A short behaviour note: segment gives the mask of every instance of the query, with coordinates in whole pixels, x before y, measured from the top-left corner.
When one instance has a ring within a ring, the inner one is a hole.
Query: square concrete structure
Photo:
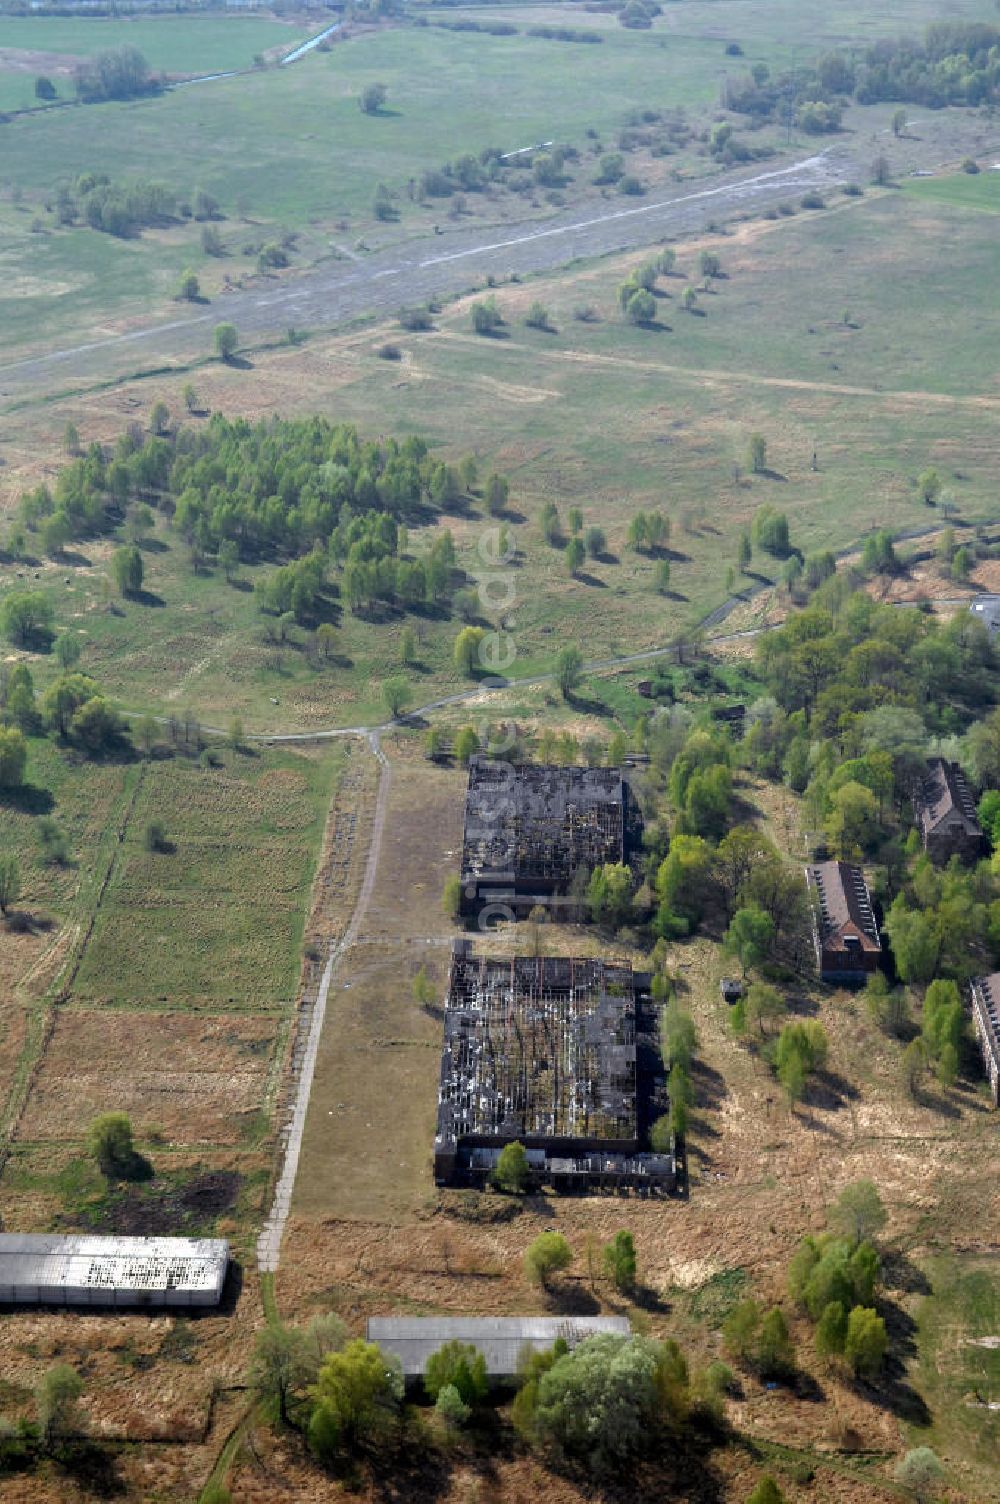
[[[152,1237],[0,1234],[0,1304],[41,1306],[188,1307],[213,1307],[220,1302],[229,1262],[229,1249],[226,1240]]]

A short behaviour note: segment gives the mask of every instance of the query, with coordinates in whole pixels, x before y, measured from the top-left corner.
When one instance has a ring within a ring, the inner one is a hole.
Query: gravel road
[[[553,269],[572,260],[648,245],[664,237],[695,233],[712,220],[722,220],[741,212],[760,212],[815,188],[832,188],[858,174],[847,147],[839,144],[784,166],[743,170],[654,199],[567,212],[544,222],[513,223],[486,233],[481,227],[445,228],[439,236],[385,249],[358,261],[339,261],[273,286],[219,296],[204,310],[194,305],[183,316],[25,359],[0,364],[0,398],[16,398],[39,388],[91,380],[123,368],[207,350],[215,324],[232,321],[246,342],[284,333],[291,325],[307,329],[331,328],[363,315],[394,313],[403,303],[415,304],[460,292],[493,274],[499,278]]]

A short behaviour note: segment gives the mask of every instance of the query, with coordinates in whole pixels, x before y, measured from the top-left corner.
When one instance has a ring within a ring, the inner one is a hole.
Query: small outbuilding
[[[927,773],[914,799],[916,819],[924,848],[935,862],[945,863],[955,854],[965,861],[975,861],[984,850],[983,833],[978,819],[974,800],[963,771],[957,763],[941,758],[932,758],[927,765]]]
[[[219,1305],[229,1263],[229,1248],[226,1240],[159,1237],[7,1234],[0,1234],[0,1304],[37,1306],[208,1307]]]
[[[630,1336],[631,1329],[628,1317],[619,1316],[577,1317],[405,1317],[370,1317],[367,1323],[367,1339],[400,1360],[405,1380],[414,1382],[423,1377],[429,1358],[448,1342],[456,1341],[472,1346],[485,1358],[487,1377],[494,1382],[510,1381],[517,1376],[523,1354],[550,1349],[559,1338],[572,1348],[587,1338],[602,1333]]]

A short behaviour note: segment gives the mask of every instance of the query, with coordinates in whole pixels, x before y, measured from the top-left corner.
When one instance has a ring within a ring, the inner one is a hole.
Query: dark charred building
[[[881,962],[882,950],[878,928],[866,882],[860,868],[840,861],[829,861],[806,867],[806,878],[813,904],[813,935],[819,973],[822,980],[835,985],[864,983],[869,975],[877,970]]]
[[[976,1035],[980,1045],[985,1069],[990,1085],[994,1107],[1000,1106],[1000,972],[974,979],[971,986],[973,1019]]]
[[[477,756],[470,761],[462,860],[462,914],[471,915],[492,904],[524,916],[536,903],[546,906],[550,920],[576,910],[574,882],[580,885],[597,865],[625,862],[639,817],[621,769],[517,765]]]
[[[926,776],[914,800],[917,822],[924,848],[935,862],[946,863],[954,854],[966,861],[973,861],[983,853],[984,847],[982,830],[976,812],[975,803],[964,774],[958,764],[941,758],[934,758],[928,761]]]
[[[583,1190],[611,1186],[673,1188],[674,1158],[643,1150],[643,1076],[656,1052],[644,1046],[643,1031],[653,1027],[649,998],[630,967],[593,959],[474,957],[460,944],[453,955],[446,1002],[435,1156],[435,1177],[439,1184],[478,1185],[488,1181],[504,1145],[518,1140],[526,1149],[534,1178],[567,1189]]]

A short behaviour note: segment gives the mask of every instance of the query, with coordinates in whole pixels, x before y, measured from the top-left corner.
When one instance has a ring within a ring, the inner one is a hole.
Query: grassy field
[[[963,517],[992,517],[999,396],[977,333],[982,291],[1000,278],[1000,253],[988,215],[956,214],[946,205],[890,192],[774,223],[749,224],[715,242],[726,275],[698,299],[704,318],[682,312],[678,295],[696,262],[696,247],[679,247],[678,274],[661,281],[659,330],[626,326],[615,311],[615,290],[631,259],[497,291],[507,337],[488,341],[472,335],[465,303],[445,311],[430,334],[392,336],[404,350],[401,363],[376,359],[384,331],[367,331],[259,356],[253,375],[210,365],[194,374],[202,402],[235,415],[326,411],[370,433],[373,412],[383,432],[420,432],[451,457],[474,450],[484,473],[494,465],[511,477],[511,533],[518,547],[514,676],[547,670],[567,635],[591,658],[659,644],[722,601],[737,531],[763,503],[789,511],[794,542],[804,550],[850,547],[870,527],[906,528],[934,523],[916,492],[916,475],[933,463]],[[39,585],[52,593],[58,619],[84,635],[83,665],[129,708],[196,709],[206,722],[224,727],[233,712],[259,730],[380,720],[378,682],[397,671],[403,618],[378,623],[340,612],[336,656],[316,669],[304,645],[269,643],[249,586],[260,571],[248,568],[238,589],[211,572],[193,575],[181,540],[164,528],[146,555],[146,604],[128,601],[109,614],[100,596],[110,545],[85,543],[74,565],[41,563]],[[178,411],[180,376],[68,401],[30,415],[0,483],[9,506],[22,486],[53,476],[54,462],[40,467],[70,417],[88,439],[110,440],[159,396]],[[548,499],[606,529],[609,552],[571,581],[560,552],[541,542],[535,518]],[[458,622],[416,616],[419,662],[410,673],[414,704],[459,686],[449,655]],[[662,506],[673,521],[670,591],[654,593],[655,563],[626,548],[627,522],[637,509]],[[477,500],[447,517],[464,567],[475,577],[482,566],[475,549],[485,524]],[[748,436],[757,430],[767,437],[769,475],[746,475]],[[522,316],[535,296],[549,306],[555,334],[526,329]],[[777,564],[763,555],[752,568],[773,579]],[[410,550],[420,554],[429,540],[415,528]],[[596,313],[586,324],[572,316],[585,303]],[[8,566],[2,588],[18,584]]]
[[[0,50],[55,54],[80,59],[123,46],[138,48],[154,71],[172,74],[192,74],[250,67],[256,54],[278,49],[291,52],[298,42],[312,34],[308,25],[283,23],[268,17],[213,15],[201,15],[119,18],[76,16],[45,16],[23,17],[0,16]],[[60,91],[72,97],[72,89],[64,85]],[[35,72],[48,72],[41,64]],[[33,86],[34,73],[28,79]]]
[[[920,199],[960,209],[966,208],[996,213],[1000,212],[1000,172],[991,168],[976,175],[963,173],[908,181],[904,185],[906,191]]]

